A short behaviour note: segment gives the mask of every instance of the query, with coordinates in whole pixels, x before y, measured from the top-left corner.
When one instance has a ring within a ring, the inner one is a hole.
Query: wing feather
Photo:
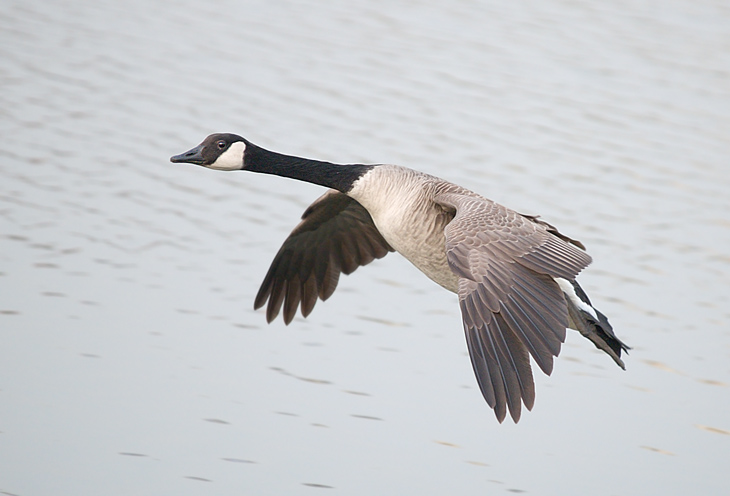
[[[346,195],[335,190],[329,190],[307,208],[300,222],[284,242],[274,259],[255,298],[254,309],[267,305],[266,313],[267,321],[271,322],[278,316],[283,306],[283,317],[286,324],[290,323],[299,307],[303,316],[310,315],[318,299],[325,300],[331,296],[335,290],[341,273],[350,274],[358,268],[386,255],[393,250],[378,231],[369,214],[359,203]]]
[[[559,354],[568,323],[568,311],[564,296],[554,278],[559,277],[572,280],[592,261],[580,243],[560,234],[554,227],[534,217],[524,216],[457,186],[445,185],[434,196],[434,201],[447,209],[455,211],[455,216],[445,229],[447,260],[451,269],[459,278],[458,292],[469,353],[482,394],[501,423],[508,411],[515,422],[519,421],[522,403],[530,410],[535,400],[534,384],[529,357],[531,356],[546,374],[550,374],[553,367],[553,358]]]

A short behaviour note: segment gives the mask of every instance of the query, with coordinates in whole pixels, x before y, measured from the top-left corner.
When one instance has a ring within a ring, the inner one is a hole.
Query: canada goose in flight
[[[548,376],[569,327],[577,330],[624,368],[620,352],[630,349],[615,335],[606,317],[594,308],[575,278],[592,260],[581,243],[558,232],[556,228],[534,216],[522,215],[451,182],[407,168],[391,165],[338,164],[295,157],[268,151],[235,134],[212,134],[198,146],[169,160],[175,163],[189,163],[224,171],[240,170],[279,175],[331,188],[307,208],[299,222],[277,253],[254,301],[256,310],[268,302],[266,316],[268,323],[275,319],[283,306],[283,321],[290,323],[299,307],[304,318],[311,312],[318,298],[325,300],[333,294],[341,273],[348,274],[393,250],[398,252],[439,285],[458,294],[469,353],[481,392],[501,423],[508,409],[515,423],[520,419],[521,403],[531,410],[535,395],[529,355]]]

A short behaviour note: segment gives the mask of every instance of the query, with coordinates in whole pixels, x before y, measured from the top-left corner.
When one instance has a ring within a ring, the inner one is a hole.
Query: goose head
[[[237,135],[228,133],[217,133],[209,136],[199,145],[184,153],[171,157],[170,161],[174,163],[188,163],[198,165],[212,169],[225,171],[240,170],[244,168],[244,155],[249,144],[245,139]]]

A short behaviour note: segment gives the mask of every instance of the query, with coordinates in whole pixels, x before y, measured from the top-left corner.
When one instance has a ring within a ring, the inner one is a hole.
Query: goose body
[[[522,403],[531,410],[535,395],[529,356],[549,376],[568,327],[577,330],[624,368],[620,353],[629,348],[616,337],[606,317],[595,309],[575,278],[591,261],[582,244],[558,232],[553,226],[533,216],[522,215],[458,185],[418,171],[394,165],[335,164],[289,156],[265,150],[235,134],[213,134],[192,150],[171,158],[172,162],[192,163],[217,170],[243,170],[280,175],[331,188],[305,210],[301,220],[278,251],[254,301],[255,309],[267,305],[266,316],[269,323],[282,311],[288,325],[299,307],[306,318],[318,299],[326,300],[334,291],[341,273],[347,274],[395,250],[435,282],[458,295],[471,362],[483,396],[501,423],[508,409],[515,423],[519,420]]]
[[[448,184],[432,176],[410,169],[393,165],[380,165],[367,172],[353,184],[352,188],[347,194],[365,208],[370,215],[375,226],[389,245],[435,282],[454,293],[458,292],[458,277],[449,267],[445,249],[445,235],[444,230],[453,217],[453,213],[448,211],[432,200],[439,182]]]

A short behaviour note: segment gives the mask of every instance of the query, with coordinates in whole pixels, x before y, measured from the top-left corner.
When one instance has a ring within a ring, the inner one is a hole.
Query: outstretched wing
[[[459,276],[458,294],[470,357],[482,393],[501,423],[508,407],[514,422],[519,420],[522,402],[530,410],[536,394],[528,355],[532,355],[539,367],[547,374],[552,372],[553,358],[559,354],[568,323],[568,310],[563,294],[554,278],[559,277],[571,280],[592,261],[586,253],[548,224],[517,213],[480,196],[458,190],[436,194],[434,201],[455,212],[455,216],[445,229],[447,260],[452,271]]]
[[[390,251],[394,251],[380,234],[367,210],[350,197],[336,190],[329,190],[307,208],[300,222],[284,242],[273,261],[255,299],[254,308],[258,309],[268,301],[266,316],[268,322],[273,321],[279,313],[283,303],[285,324],[290,324],[301,302],[301,313],[305,318],[311,312],[318,298],[325,300],[331,296],[337,285],[340,273],[349,274],[359,267],[384,256]]]

